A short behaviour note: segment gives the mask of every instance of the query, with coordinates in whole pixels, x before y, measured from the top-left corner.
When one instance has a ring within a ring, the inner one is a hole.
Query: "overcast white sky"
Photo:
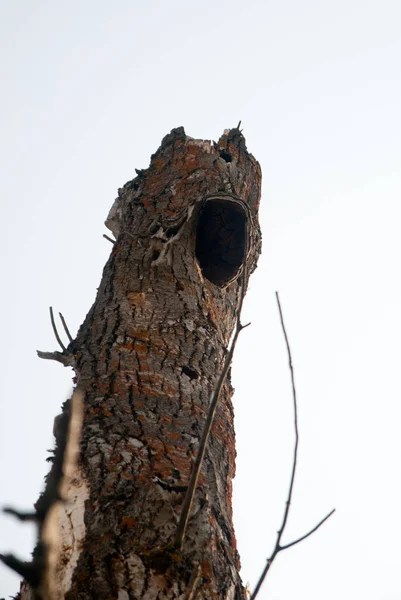
[[[293,446],[291,391],[286,356],[273,291],[279,289],[293,353],[299,399],[300,451],[293,509],[284,542],[300,536],[335,506],[338,511],[316,535],[278,557],[259,597],[271,600],[401,600],[400,368],[401,308],[400,260],[401,124],[401,5],[399,0],[345,0],[187,1],[16,0],[0,3],[1,55],[1,268],[3,288],[1,300],[0,504],[28,509],[37,498],[47,471],[46,449],[52,447],[52,421],[71,389],[71,372],[58,364],[37,360],[35,349],[56,350],[47,312],[50,304],[65,315],[74,334],[92,304],[110,248],[103,224],[118,188],[134,176],[134,168],[145,168],[165,133],[182,124],[191,137],[215,139],[241,119],[248,146],[263,168],[262,212],[263,254],[248,293],[244,318],[253,325],[242,333],[233,368],[238,452],[234,497],[236,527],[245,581],[254,585],[274,542],[286,498]],[[27,559],[34,544],[33,529],[0,516],[0,552],[14,551]],[[19,579],[0,566],[0,597],[16,593]]]

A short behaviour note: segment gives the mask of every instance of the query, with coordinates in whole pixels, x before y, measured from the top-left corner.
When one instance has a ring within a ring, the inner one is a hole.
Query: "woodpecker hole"
[[[188,366],[183,366],[182,369],[182,373],[188,376],[191,380],[200,378],[198,372],[194,369]]]
[[[232,156],[228,152],[222,151],[220,153],[220,157],[227,162],[232,162]]]
[[[203,274],[208,280],[219,287],[223,287],[235,279],[238,275],[245,258],[245,252],[247,229],[246,225],[247,217],[245,211],[240,204],[228,198],[210,198],[206,202],[200,214],[196,236],[196,257]]]
[[[159,249],[153,249],[151,258],[152,262],[156,261],[159,257],[161,252]]]

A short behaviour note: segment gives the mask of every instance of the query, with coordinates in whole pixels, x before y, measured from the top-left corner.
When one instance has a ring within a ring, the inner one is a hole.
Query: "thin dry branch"
[[[337,509],[332,509],[318,524],[307,533],[299,538],[288,544],[280,546],[280,550],[284,550],[289,548],[299,543],[314,533],[335,511]]]
[[[274,560],[279,553],[299,543],[308,537],[318,529],[335,511],[335,508],[329,513],[314,527],[307,533],[289,544],[281,545],[281,539],[287,523],[293,492],[296,470],[299,438],[298,425],[297,397],[291,351],[285,326],[280,302],[278,292],[276,292],[276,297],[280,318],[281,325],[285,340],[291,377],[294,417],[295,441],[292,470],[288,495],[282,522],[277,534],[276,543],[272,553],[268,559],[264,569],[251,596],[250,600],[255,600],[267,574]]]
[[[3,509],[3,513],[13,516],[19,520],[23,522],[30,521],[37,521],[38,517],[36,512],[24,512],[16,510],[10,507],[4,507]]]
[[[66,334],[70,342],[72,342],[73,341],[73,337],[72,337],[68,328],[65,320],[61,312],[59,312],[59,316],[63,326]]]
[[[207,416],[194,465],[189,482],[176,532],[174,543],[175,547],[181,548],[186,531],[199,476],[203,461],[211,429],[213,424],[220,393],[225,381],[233,356],[238,338],[242,330],[251,324],[242,325],[241,320],[241,315],[245,292],[247,275],[246,268],[246,263],[244,261],[242,276],[239,306],[238,306],[235,330],[231,345],[225,359],[224,365],[210,398],[210,402]],[[247,243],[246,245],[244,255],[246,262],[247,253]]]
[[[50,305],[49,309],[50,313],[50,317],[52,326],[56,339],[63,351],[64,352],[68,351],[67,350],[62,341],[58,333],[55,323],[53,311],[52,307]]]
[[[64,345],[58,333],[54,317],[53,308],[49,307],[51,323],[53,331],[55,335],[57,341],[62,349],[62,352],[56,351],[50,352],[46,352],[37,350],[37,354],[39,358],[50,360],[54,360],[61,363],[65,366],[75,367],[75,356],[71,353],[68,350]],[[62,323],[64,330],[68,337],[71,343],[73,339],[70,333],[63,315],[59,312],[60,319]]]
[[[105,234],[103,234],[103,238],[104,238],[113,244],[115,244],[115,240],[114,240]]]

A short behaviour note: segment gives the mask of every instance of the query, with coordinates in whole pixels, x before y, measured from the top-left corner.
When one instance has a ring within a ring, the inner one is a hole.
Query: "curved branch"
[[[68,328],[65,320],[61,312],[59,312],[59,316],[63,326],[66,334],[69,339],[70,343],[71,342],[73,341],[73,337],[72,337]]]
[[[322,524],[334,513],[336,509],[332,509],[317,525],[306,534],[302,536],[296,540],[290,543],[283,546],[280,546],[280,551],[283,550],[287,549],[299,543],[311,535],[318,529],[319,529]]]
[[[285,340],[287,351],[289,368],[291,375],[292,394],[293,400],[294,418],[295,440],[293,463],[290,484],[286,506],[281,527],[278,532],[277,545],[280,546],[281,538],[287,523],[290,505],[292,500],[293,490],[296,471],[299,439],[298,424],[297,397],[296,392],[294,372],[292,361],[292,357],[288,337],[286,331],[280,302],[278,292],[276,292],[276,297],[280,318],[281,325]]]
[[[102,237],[104,238],[113,244],[115,244],[115,240],[114,240],[105,234],[104,233]]]
[[[292,392],[294,413],[295,444],[294,449],[292,470],[289,489],[283,519],[280,528],[277,533],[276,543],[272,553],[268,559],[265,567],[249,600],[255,600],[256,597],[275,558],[280,552],[289,548],[299,543],[314,533],[335,511],[335,508],[325,517],[311,530],[306,534],[294,541],[285,545],[281,545],[281,539],[287,523],[293,492],[296,471],[299,439],[298,426],[297,396],[296,392],[294,372],[290,346],[285,326],[280,302],[278,292],[276,292],[276,299],[280,317],[281,327],[284,335],[287,351],[289,368],[291,375]]]
[[[57,341],[64,352],[67,350],[62,341],[58,333],[55,323],[53,311],[52,307],[50,305],[49,309],[50,313],[50,317],[53,330],[54,333]]]

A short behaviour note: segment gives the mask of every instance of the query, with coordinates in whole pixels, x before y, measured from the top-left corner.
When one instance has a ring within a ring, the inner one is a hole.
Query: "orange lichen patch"
[[[116,344],[117,348],[121,351],[127,350],[126,351],[130,352],[132,351],[134,346],[135,340],[128,338],[125,342],[125,343]]]
[[[147,345],[143,342],[138,340],[135,340],[134,346],[135,350],[136,353],[139,358],[143,358],[147,356],[148,354],[148,349]]]
[[[153,338],[150,343],[152,355],[164,358],[166,355],[166,345],[162,343],[157,344]]]
[[[153,168],[158,172],[164,171],[163,170],[166,164],[166,160],[164,156],[159,156],[157,157],[153,157],[152,160],[152,168]]]
[[[177,387],[171,386],[173,385],[164,384],[163,389],[163,394],[168,397],[171,398],[175,398],[177,395]]]
[[[210,561],[206,560],[202,560],[200,564],[201,564],[202,574],[203,578],[209,580],[212,578],[213,574],[213,569],[211,564]]]
[[[161,391],[159,388],[159,390],[154,386],[146,384],[148,383],[143,383],[142,386],[142,390],[144,394],[148,396],[151,395],[155,396],[159,396],[161,395]]]
[[[169,441],[174,442],[176,442],[181,439],[181,434],[180,432],[172,431],[168,431],[167,430],[166,435],[169,439]]]
[[[128,327],[127,330],[127,335],[132,338],[133,338],[134,341],[138,340],[147,341],[150,339],[150,334],[149,330],[146,330],[136,329]]]
[[[172,424],[173,420],[173,419],[172,415],[164,414],[162,414],[159,418],[159,423],[162,424],[168,424],[168,425]]]
[[[135,526],[136,522],[136,519],[131,517],[126,516],[121,519],[120,526],[121,529],[129,529]]]
[[[157,453],[165,454],[164,453],[164,445],[162,441],[156,438],[151,439],[148,444],[149,448],[150,448]]]
[[[154,372],[150,372],[148,375],[147,373],[145,377],[147,380],[147,382],[152,383],[156,385],[162,385],[164,381],[164,375],[160,373]],[[142,364],[141,362],[141,366],[142,368]]]
[[[110,461],[115,464],[119,463],[121,460],[121,458],[119,454],[116,454],[111,457]]]
[[[167,355],[170,357],[175,357],[179,356],[180,352],[180,346],[177,344],[168,344],[167,349]]]
[[[108,462],[105,468],[108,472],[111,475],[119,473],[120,467],[116,465],[118,464],[112,462]]]
[[[158,474],[158,475],[161,479],[168,480],[168,479],[171,475],[171,464],[164,460],[155,460],[153,467],[154,469]]]
[[[115,482],[116,481],[111,481],[113,482],[109,482],[105,483],[104,488],[104,490],[108,491],[113,490],[114,490]]]
[[[183,478],[183,485],[185,485],[185,477],[188,473],[188,479],[191,472],[192,462],[189,458],[175,455],[177,454],[169,453],[169,458],[170,456],[171,461],[181,474]]]
[[[114,380],[112,385],[110,389],[116,397],[117,396],[123,395],[124,397],[127,393],[127,387],[126,382],[119,377]]]
[[[192,414],[198,417],[204,418],[206,415],[206,410],[198,405],[194,404],[192,410]]]
[[[87,409],[86,407],[86,412],[87,416],[97,416],[101,414],[102,414],[103,410],[102,407],[88,407]]]
[[[134,480],[135,478],[133,474],[126,471],[122,471],[124,472],[121,472],[121,476],[126,479],[129,480]]]
[[[207,476],[201,473],[200,473],[198,481],[198,487],[203,488],[201,487],[205,487],[207,489],[209,486]]]

